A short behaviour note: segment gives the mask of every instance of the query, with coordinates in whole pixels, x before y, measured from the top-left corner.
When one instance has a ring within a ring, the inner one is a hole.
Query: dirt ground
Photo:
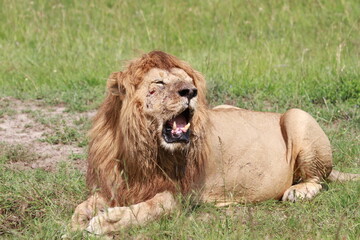
[[[10,163],[11,167],[21,170],[35,168],[41,168],[52,172],[60,161],[71,161],[73,165],[81,171],[85,171],[86,167],[86,161],[83,156],[86,154],[86,146],[79,146],[78,142],[62,143],[50,143],[43,140],[46,136],[50,137],[55,133],[55,129],[70,127],[77,129],[80,135],[85,137],[87,131],[79,122],[84,122],[89,123],[90,119],[95,115],[95,111],[79,113],[67,113],[65,106],[50,106],[39,100],[23,101],[9,97],[5,98],[0,98],[0,143],[0,147],[9,146],[22,146],[37,157],[31,161],[18,161]]]

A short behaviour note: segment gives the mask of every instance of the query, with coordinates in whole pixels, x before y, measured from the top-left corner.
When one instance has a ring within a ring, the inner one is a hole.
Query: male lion
[[[92,192],[91,196],[77,207],[72,218],[73,229],[83,229],[96,234],[108,233],[128,226],[144,224],[174,210],[177,205],[174,194],[193,195],[199,202],[213,202],[218,205],[224,205],[241,202],[257,202],[272,199],[280,199],[288,201],[313,198],[322,188],[320,182],[327,178],[342,180],[358,178],[356,174],[344,174],[332,170],[332,152],[328,138],[314,119],[307,113],[298,109],[292,109],[283,114],[251,111],[224,105],[209,110],[206,104],[205,81],[202,75],[187,64],[168,54],[160,51],[153,51],[131,62],[123,72],[113,73],[107,83],[109,93],[94,119],[93,125],[90,135],[91,139],[88,159],[87,184]]]

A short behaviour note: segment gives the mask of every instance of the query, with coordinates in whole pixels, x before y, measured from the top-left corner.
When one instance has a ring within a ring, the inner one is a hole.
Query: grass
[[[90,128],[90,123],[89,119],[80,116],[76,119],[72,121],[74,126],[69,126],[64,119],[59,118],[59,116],[48,116],[48,113],[45,113],[39,110],[25,110],[21,113],[27,113],[37,122],[45,126],[52,128],[52,132],[44,133],[42,138],[38,140],[52,144],[68,144],[77,143],[78,147],[83,147],[88,144],[87,137],[82,133]]]
[[[54,129],[54,132],[48,134],[44,134],[44,138],[40,139],[40,141],[49,142],[47,143],[54,144],[65,144],[78,143],[77,145],[80,147],[86,146],[88,142],[86,138],[75,128],[64,126],[66,127]]]
[[[29,151],[29,146],[25,146],[20,144],[9,144],[2,142],[0,142],[0,158],[1,163],[5,163],[26,162],[31,162],[36,160],[40,158],[37,154],[31,151]]]
[[[62,165],[56,173],[49,173],[42,170],[22,171],[16,171],[7,169],[1,165],[1,189],[0,193],[1,201],[0,233],[4,238],[13,239],[59,239],[66,231],[66,226],[67,222],[62,220],[68,218],[75,207],[77,200],[81,198],[84,192],[83,177],[78,171],[74,171],[71,166]]]
[[[286,0],[254,1],[215,0],[211,1],[114,1],[46,1],[2,0],[0,4],[0,97],[11,96],[22,99],[42,99],[49,105],[64,104],[70,111],[75,113],[97,108],[104,95],[106,78],[112,72],[121,70],[125,60],[154,49],[164,50],[186,60],[196,69],[204,73],[208,82],[208,98],[211,105],[227,103],[254,110],[283,111],[291,107],[301,108],[312,114],[319,122],[331,140],[334,151],[334,161],[337,169],[359,173],[360,159],[360,6],[357,0],[341,1],[290,1]],[[236,206],[233,214],[225,214],[227,210],[204,206],[194,209],[184,204],[182,211],[143,227],[123,231],[118,235],[126,238],[139,237],[155,239],[340,239],[355,239],[360,235],[359,214],[358,210],[360,189],[359,183],[330,184],[330,190],[323,193],[313,201],[293,204],[274,202],[245,206]],[[66,227],[75,206],[86,197],[83,175],[73,169],[72,165],[62,165],[56,173],[39,170],[15,171],[5,166],[9,155],[8,145],[0,145],[0,218],[1,224],[0,237],[12,239],[59,239],[66,231]],[[44,138],[54,143],[76,142],[82,146],[85,140],[72,126],[62,126],[58,120],[35,114],[34,117],[50,125],[61,125],[55,135]],[[29,160],[24,150],[11,147],[11,158]],[[0,108],[0,119],[14,113],[6,104]],[[75,239],[92,238],[78,233],[70,236]],[[205,212],[210,214],[210,219],[201,219]],[[71,154],[70,159],[83,158]],[[87,120],[79,119],[79,124]]]
[[[0,118],[4,117],[5,115],[10,116],[16,114],[16,111],[10,108],[9,106],[10,104],[6,101],[1,101],[0,104]]]

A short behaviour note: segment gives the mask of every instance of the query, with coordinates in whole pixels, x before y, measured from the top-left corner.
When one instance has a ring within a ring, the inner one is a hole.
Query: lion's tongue
[[[174,134],[179,134],[188,130],[187,124],[187,120],[186,119],[183,115],[180,115],[176,117],[169,121],[170,126],[172,127],[172,131],[170,131]]]

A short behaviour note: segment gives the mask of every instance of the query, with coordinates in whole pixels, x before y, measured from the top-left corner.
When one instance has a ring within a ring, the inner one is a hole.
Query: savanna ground
[[[19,1],[1,0],[0,6],[0,239],[59,239],[65,235],[70,239],[97,238],[81,233],[69,233],[67,227],[75,206],[87,197],[85,181],[87,133],[94,112],[105,95],[105,81],[109,73],[120,70],[126,60],[153,49],[164,50],[185,60],[205,75],[208,82],[208,98],[210,105],[226,103],[253,110],[282,112],[293,107],[301,108],[312,114],[319,122],[332,142],[336,169],[360,174],[360,5],[358,0],[320,0],[316,1],[260,0],[164,1],[93,1],[57,0]],[[127,239],[357,239],[360,235],[360,185],[357,181],[343,184],[329,182],[328,188],[313,200],[299,203],[287,203],[275,201],[217,209],[210,205],[191,207],[185,199],[181,210],[146,226],[121,231],[116,237]]]

